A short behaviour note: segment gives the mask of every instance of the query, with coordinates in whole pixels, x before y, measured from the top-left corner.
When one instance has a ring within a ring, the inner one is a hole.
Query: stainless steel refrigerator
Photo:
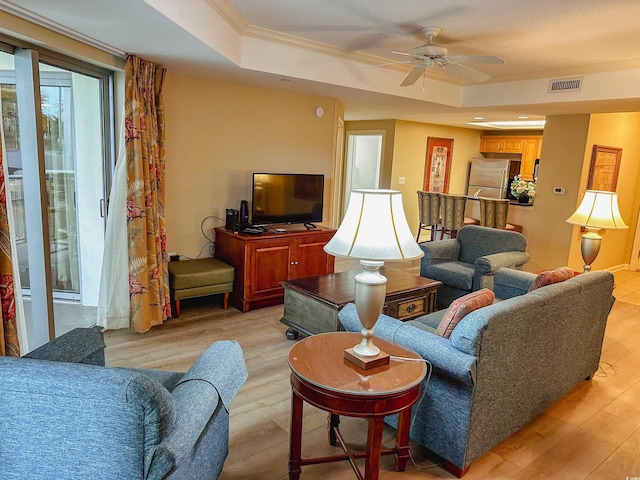
[[[510,198],[510,184],[514,177],[519,173],[521,161],[516,159],[473,158],[471,162],[467,195],[471,198],[485,197],[488,198]]]

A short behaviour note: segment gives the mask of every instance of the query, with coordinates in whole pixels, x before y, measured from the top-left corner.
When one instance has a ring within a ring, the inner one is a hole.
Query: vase
[[[528,204],[529,202],[529,198],[527,195],[523,195],[519,197],[518,198],[518,202],[521,204]]]

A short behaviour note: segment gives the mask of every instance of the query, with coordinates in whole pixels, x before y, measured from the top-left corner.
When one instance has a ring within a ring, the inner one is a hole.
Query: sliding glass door
[[[47,329],[46,336],[58,336],[75,326],[89,326],[95,323],[104,236],[104,204],[112,162],[109,100],[110,80],[108,76],[91,74],[64,67],[64,61],[54,66],[51,61],[24,61],[15,68],[13,54],[0,52],[0,97],[2,101],[2,118],[9,176],[9,189],[13,205],[14,224],[12,231],[17,243],[18,262],[28,328],[38,344],[45,339],[43,329]],[[47,327],[35,317],[35,311],[54,317]],[[37,307],[43,285],[50,302]],[[32,90],[19,82],[29,83],[33,79]],[[27,60],[40,57],[32,54]]]

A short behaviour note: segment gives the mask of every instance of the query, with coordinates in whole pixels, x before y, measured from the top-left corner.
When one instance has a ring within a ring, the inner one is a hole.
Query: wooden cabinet
[[[521,162],[520,175],[527,180],[533,180],[535,160],[540,158],[540,154],[542,142],[542,136],[537,135],[523,136],[510,136],[488,135],[481,137],[480,152],[485,153],[517,154],[521,155]]]
[[[333,273],[335,258],[322,250],[324,246],[332,237],[336,230],[319,227],[308,231],[302,226],[288,226],[289,233],[275,233],[268,231],[259,236],[254,236],[235,233],[220,227],[215,229],[215,257],[235,267],[234,289],[231,298],[231,304],[244,312],[260,307],[282,303],[284,298],[284,292],[281,282],[298,278]]]
[[[481,145],[480,152],[505,153],[522,153],[522,140],[520,137],[498,136],[483,136],[481,139]]]
[[[523,140],[520,175],[526,180],[533,180],[534,176],[535,160],[540,157],[541,146],[542,142],[541,138],[528,138]]]

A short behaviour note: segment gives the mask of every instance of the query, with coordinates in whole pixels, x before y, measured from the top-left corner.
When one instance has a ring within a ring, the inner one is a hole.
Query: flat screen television
[[[324,175],[320,174],[259,173],[253,173],[252,205],[252,224],[257,225],[322,222],[323,213]]]

